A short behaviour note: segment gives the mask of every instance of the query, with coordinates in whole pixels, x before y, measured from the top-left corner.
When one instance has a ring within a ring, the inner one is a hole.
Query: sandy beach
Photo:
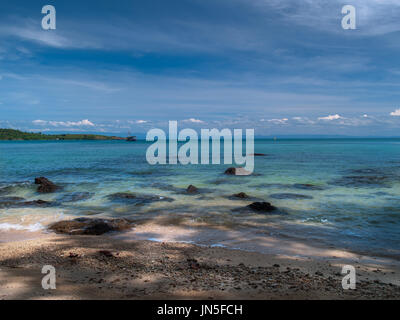
[[[160,242],[141,240],[129,240],[128,236],[132,231],[124,234],[95,236],[76,236],[38,233],[31,233],[32,240],[20,240],[16,234],[13,241],[0,243],[0,299],[400,299],[400,271],[399,262],[388,258],[370,257],[345,251],[317,248],[304,244],[299,252],[315,253],[313,257],[305,255],[294,255],[282,249],[282,254],[273,253],[269,254],[174,242]],[[341,285],[342,277],[341,271],[344,264],[353,264],[357,272],[356,290],[344,290]],[[56,270],[57,288],[53,290],[44,290],[41,285],[42,277],[41,270],[44,265],[53,265]],[[151,224],[136,228],[137,233],[151,229]]]

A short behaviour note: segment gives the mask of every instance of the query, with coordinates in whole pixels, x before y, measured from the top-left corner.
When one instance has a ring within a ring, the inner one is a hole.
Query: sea
[[[180,164],[150,165],[146,159],[146,151],[150,144],[145,141],[128,142],[124,141],[14,141],[0,142],[0,233],[14,231],[45,232],[49,223],[75,217],[97,217],[128,218],[140,224],[151,222],[184,227],[193,231],[185,236],[176,234],[173,240],[216,246],[225,246],[234,242],[237,249],[245,248],[246,239],[261,241],[264,236],[301,242],[306,241],[332,248],[343,249],[380,256],[400,257],[400,139],[350,139],[255,139],[255,152],[263,154],[255,157],[254,174],[247,176],[233,176],[224,174],[225,170],[235,165],[226,164],[212,165],[184,165]],[[47,194],[38,193],[33,179],[43,176],[61,187],[59,191]],[[247,207],[251,202],[268,201],[278,209],[271,212],[254,212]],[[162,241],[162,235],[155,232],[147,235],[149,240]],[[49,201],[46,205],[29,204],[30,201],[39,199]],[[186,188],[190,185],[198,187],[198,193],[187,193]],[[242,199],[231,196],[240,192],[246,193],[250,198]],[[213,230],[212,237],[204,230]]]

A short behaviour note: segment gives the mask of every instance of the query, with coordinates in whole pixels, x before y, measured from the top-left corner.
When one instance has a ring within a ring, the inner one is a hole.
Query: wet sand
[[[179,242],[158,242],[132,238],[132,234],[126,233],[114,235],[92,236],[73,236],[37,233],[35,239],[21,241],[16,235],[14,241],[0,243],[0,299],[400,299],[400,272],[399,261],[386,258],[369,257],[337,249],[333,250],[313,247],[307,244],[280,243],[281,253],[276,250],[266,253],[253,252]],[[341,269],[344,264],[352,264],[356,268],[357,274],[356,290],[343,290]],[[53,265],[56,269],[57,288],[53,290],[44,290],[41,285],[42,277],[41,270],[44,265]],[[171,234],[179,230],[156,230],[150,225],[146,224],[135,229],[137,237],[147,235],[145,231],[154,233]],[[271,237],[271,247],[278,249],[278,243]],[[290,250],[282,250],[289,246]]]

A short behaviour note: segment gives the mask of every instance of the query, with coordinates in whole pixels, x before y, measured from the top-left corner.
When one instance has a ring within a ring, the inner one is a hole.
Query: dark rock
[[[198,188],[192,185],[189,185],[186,191],[189,193],[196,193],[198,192]]]
[[[57,222],[49,226],[49,229],[57,233],[63,234],[78,235],[100,235],[108,232],[115,231],[123,231],[131,229],[133,225],[132,221],[125,219],[100,219],[80,218],[76,218],[78,219]]]
[[[101,250],[100,249],[99,254],[103,255],[107,257],[114,257],[113,253],[111,251],[107,250]]]
[[[196,259],[187,259],[188,264],[190,269],[194,269],[195,270],[200,268],[200,265]]]
[[[116,193],[108,196],[108,197],[111,201],[122,202],[129,204],[138,205],[142,205],[154,202],[161,201],[171,202],[175,200],[174,199],[167,197],[151,195],[147,195],[131,193]]]
[[[231,167],[231,168],[226,169],[226,171],[224,173],[228,175],[235,175],[236,173],[236,168]]]
[[[243,168],[236,168],[232,167],[225,170],[224,174],[229,175],[235,175],[239,176],[244,175],[250,175],[251,173]]]
[[[35,184],[39,184],[37,191],[43,193],[48,193],[55,192],[58,188],[59,190],[59,186],[56,185],[51,181],[44,177],[38,177],[40,178],[35,178]]]
[[[9,197],[2,197],[0,198],[0,202],[7,201],[21,201],[26,200],[22,197],[11,196]]]
[[[276,210],[277,208],[273,206],[268,202],[255,202],[251,204],[246,207],[249,208],[255,211],[262,212],[270,212]]]
[[[39,199],[38,200],[28,201],[19,203],[18,205],[21,206],[47,206],[52,205],[52,202],[46,201]]]
[[[285,193],[278,193],[276,194],[271,194],[270,197],[276,199],[294,199],[298,200],[307,199],[313,199],[313,197],[311,196],[303,195],[299,194]]]
[[[148,181],[147,183],[143,183],[143,186],[146,187],[150,186],[151,187],[157,189],[165,191],[176,192],[180,192],[187,191],[183,188],[179,188],[174,186],[173,185],[160,182],[151,183],[149,186]]]
[[[48,201],[41,200],[41,199],[37,200],[27,201],[22,201],[26,199],[19,197],[0,197],[0,208],[16,208],[23,207],[38,206],[42,207],[43,206],[48,206],[53,205],[53,203]]]
[[[90,223],[89,225],[85,227],[84,232],[84,234],[93,235],[99,235],[113,231],[114,231],[114,228],[108,223],[103,221],[99,221],[95,223]]]
[[[246,193],[242,192],[235,194],[232,195],[232,197],[243,199],[249,198],[249,197]]]
[[[297,189],[310,190],[322,190],[326,189],[324,187],[311,184],[295,184],[294,183],[293,188]]]
[[[7,207],[15,205],[26,199],[19,197],[9,196],[11,197],[0,197],[0,207]]]

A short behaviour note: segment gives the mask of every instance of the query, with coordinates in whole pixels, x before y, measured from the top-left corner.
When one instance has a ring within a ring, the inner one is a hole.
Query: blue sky
[[[155,127],[165,128],[169,120],[178,120],[180,128],[254,128],[257,135],[326,134],[400,136],[400,2],[396,0],[237,0],[57,1],[14,0],[0,2],[0,126],[25,130],[117,133],[144,132]],[[41,29],[41,7],[46,4],[53,4],[57,11],[57,29],[46,31]],[[347,3],[357,8],[357,30],[343,30],[341,26],[341,9]]]

